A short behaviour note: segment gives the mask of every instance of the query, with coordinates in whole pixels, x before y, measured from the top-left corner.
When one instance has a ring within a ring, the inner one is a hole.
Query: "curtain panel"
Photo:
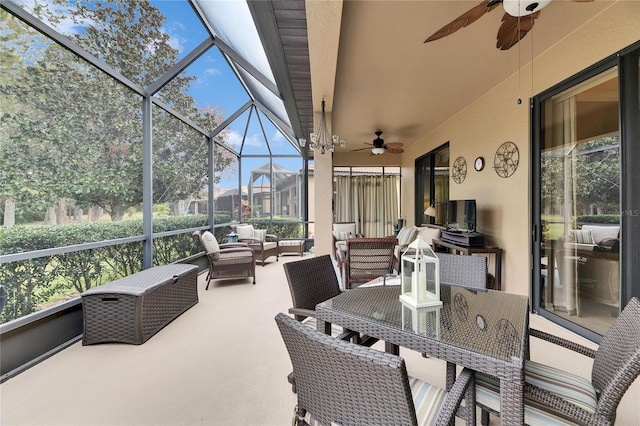
[[[368,237],[380,237],[393,235],[393,226],[399,217],[399,176],[335,176],[336,187],[335,222],[357,222],[357,231]]]

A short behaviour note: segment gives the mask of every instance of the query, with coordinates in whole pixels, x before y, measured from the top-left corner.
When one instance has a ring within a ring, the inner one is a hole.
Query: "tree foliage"
[[[18,209],[46,209],[62,199],[74,200],[75,205],[82,208],[100,206],[116,221],[121,220],[126,210],[142,203],[142,97],[111,77],[2,11],[0,17],[0,71],[5,77],[0,87],[3,113],[0,117],[1,145],[6,148],[0,151],[0,201],[12,197]],[[165,18],[158,9],[145,0],[129,1],[120,0],[85,2],[54,1],[55,7],[47,7],[51,3],[37,0],[32,10],[40,19],[52,24],[71,21],[82,29],[67,34],[72,40],[140,87],[145,88],[178,61],[179,52],[171,46],[169,37],[162,29]],[[189,200],[210,184],[207,174],[205,137],[164,110],[153,106],[153,202]],[[174,109],[210,132],[222,121],[218,108],[199,108],[187,91],[195,78],[183,72],[162,90],[161,98]],[[215,156],[216,170],[223,170],[234,163],[235,157],[221,153]],[[223,132],[217,137],[223,140],[227,135]]]
[[[597,214],[619,214],[620,178],[620,149],[618,136],[608,136],[580,143],[571,149],[565,146],[544,154],[541,163],[542,202],[543,214],[572,215],[586,215],[591,214],[594,207]],[[571,207],[573,211],[567,212],[563,211],[565,200]]]

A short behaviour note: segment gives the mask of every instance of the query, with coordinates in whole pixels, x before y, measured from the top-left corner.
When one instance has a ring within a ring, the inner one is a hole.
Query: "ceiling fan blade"
[[[404,149],[400,148],[388,147],[387,150],[388,153],[395,154],[400,154],[404,152]]]
[[[484,0],[479,4],[458,17],[444,27],[437,31],[424,41],[424,43],[440,39],[453,33],[471,24],[488,12],[494,9],[498,4],[498,2],[492,2],[489,6],[490,0]]]
[[[538,19],[540,15],[540,11],[539,11],[532,14],[520,17],[514,17],[506,13],[504,15],[502,19],[502,23],[498,31],[496,47],[501,50],[507,50],[519,42],[533,27],[536,19]]]
[[[397,142],[392,142],[386,144],[387,147],[393,149],[402,149],[404,145],[403,143]]]
[[[356,149],[349,151],[351,152],[362,151],[366,150],[370,150],[373,148],[369,147],[367,147],[365,148]]]

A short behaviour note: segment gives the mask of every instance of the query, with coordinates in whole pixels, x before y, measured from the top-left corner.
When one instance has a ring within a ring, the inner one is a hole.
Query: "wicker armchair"
[[[397,356],[334,338],[305,326],[287,315],[280,313],[275,318],[293,364],[295,386],[298,401],[293,423],[297,425],[318,424],[339,424],[343,426],[396,424],[400,425],[436,424],[440,425],[453,424],[455,414],[466,393],[466,406],[474,407],[473,371],[465,369],[461,372],[451,390],[447,392],[420,380],[408,376],[404,360]],[[466,410],[467,423],[475,424],[475,410]]]
[[[357,226],[356,222],[336,222],[332,224],[332,252],[334,256],[334,259],[338,260],[338,253],[337,255],[339,245],[344,245],[347,239],[351,238],[362,237],[362,235],[358,234],[356,230]]]
[[[263,267],[265,264],[266,259],[272,256],[276,256],[276,262],[278,261],[279,253],[279,237],[273,234],[267,234],[265,230],[254,229],[252,225],[248,225],[232,225],[231,228],[238,236],[239,242],[245,243],[255,251],[256,261],[260,261]]]
[[[551,367],[530,361],[525,361],[525,423],[550,424],[559,420],[566,423],[566,419],[573,423],[595,425],[614,425],[617,406],[626,391],[640,373],[640,299],[632,298],[603,338],[598,349],[594,350],[566,340],[534,329],[530,329],[530,335],[553,343],[594,359],[591,377],[591,381]],[[499,412],[499,391],[496,378],[477,373],[477,404],[483,408],[482,425],[488,424],[489,417],[485,410],[495,413]]]
[[[343,282],[346,289],[351,289],[355,285],[367,282],[377,277],[390,273],[393,269],[394,249],[398,242],[397,237],[384,237],[380,238],[354,238],[346,240],[347,249],[346,253],[339,251],[338,256],[345,257],[338,262],[343,265]]]
[[[208,289],[212,279],[224,279],[248,277],[252,277],[255,285],[255,263],[256,259],[254,251],[244,243],[238,243],[218,244],[217,240],[211,232],[207,231],[203,233],[196,231],[192,235],[195,240],[199,241],[205,250],[210,265],[207,277],[207,284],[206,289]]]

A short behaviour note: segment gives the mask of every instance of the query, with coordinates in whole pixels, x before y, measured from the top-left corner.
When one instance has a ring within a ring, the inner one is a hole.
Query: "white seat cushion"
[[[619,238],[619,234],[620,226],[615,225],[611,226],[603,225],[583,225],[580,229],[591,231],[593,239],[595,244],[599,244],[603,239],[614,239]]]
[[[595,390],[589,381],[581,377],[541,364],[526,360],[525,367],[525,382],[549,391],[570,402],[590,412],[595,412],[597,404],[597,399]],[[476,374],[476,398],[478,403],[496,412],[500,411],[499,383],[497,379],[483,374]],[[536,407],[536,401],[528,400],[525,404],[525,423],[529,425],[568,425],[575,424]]]
[[[207,254],[218,253],[220,250],[219,245],[214,235],[210,231],[206,231],[200,235],[200,239],[205,250]]]
[[[235,231],[238,235],[239,240],[240,239],[251,239],[255,238],[254,235],[254,229],[253,225],[237,225],[236,227],[236,231]]]
[[[443,401],[446,396],[446,392],[442,389],[416,378],[410,377],[409,381],[417,418],[418,425],[428,425],[433,424],[438,414]]]
[[[280,246],[295,247],[302,245],[305,242],[302,240],[280,240],[279,243]]]
[[[333,223],[333,234],[336,240],[343,241],[356,235],[356,223]]]
[[[446,395],[445,391],[419,379],[410,377],[409,379],[411,391],[416,412],[417,422],[419,426],[432,425],[438,414],[443,401]],[[313,413],[307,412],[305,416],[305,422],[311,426],[321,426],[321,423],[314,417]],[[339,426],[339,423],[331,422],[330,426]]]
[[[277,242],[263,242],[263,249],[265,250],[274,249],[272,248],[277,248]]]

